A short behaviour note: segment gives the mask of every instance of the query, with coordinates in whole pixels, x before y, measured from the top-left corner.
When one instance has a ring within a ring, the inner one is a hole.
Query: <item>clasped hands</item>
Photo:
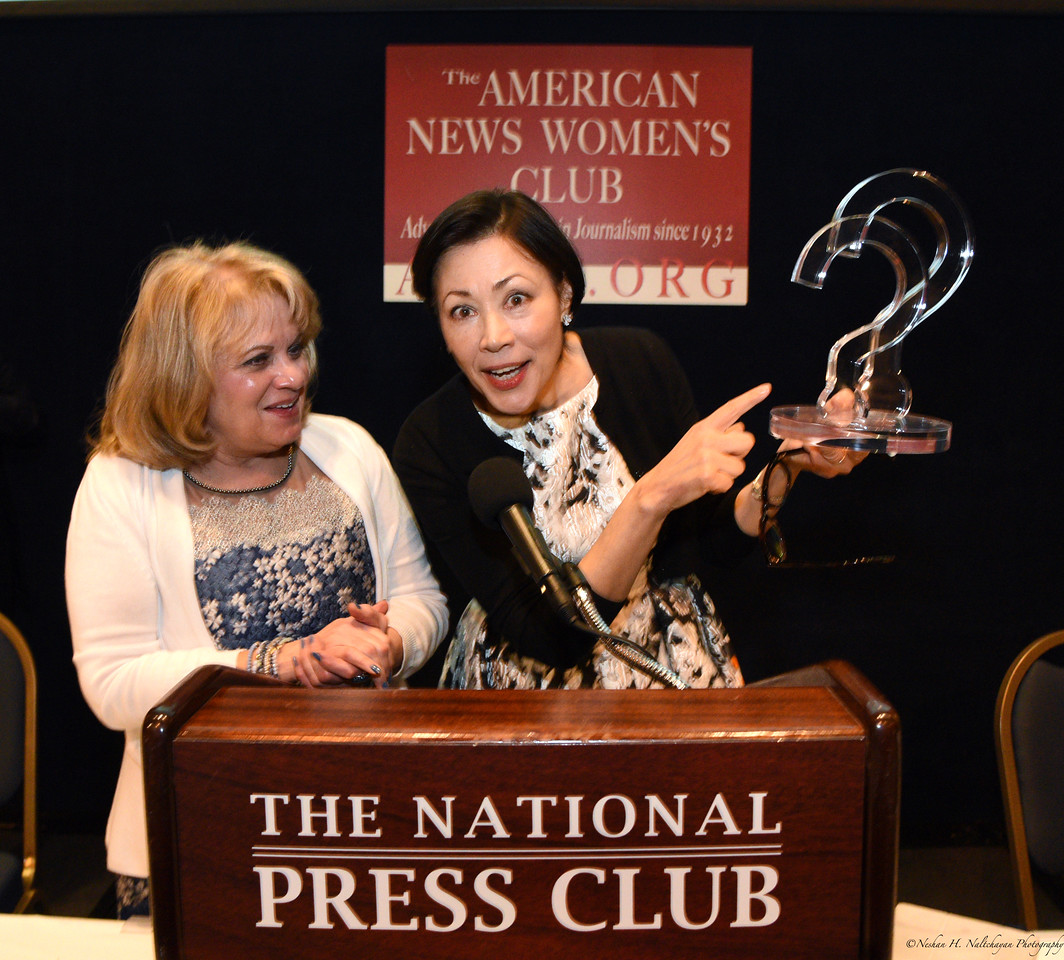
[[[401,666],[403,654],[402,641],[398,632],[388,626],[388,600],[381,600],[374,604],[348,604],[348,616],[336,619],[315,634],[286,645],[282,653],[290,658],[295,681],[307,687],[351,684],[361,677],[379,688],[385,686],[395,670]]]

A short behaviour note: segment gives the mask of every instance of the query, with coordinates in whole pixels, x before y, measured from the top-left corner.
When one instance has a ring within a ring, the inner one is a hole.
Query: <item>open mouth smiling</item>
[[[488,377],[503,384],[510,383],[520,376],[527,368],[529,361],[512,364],[487,370],[485,372]]]
[[[287,402],[288,403],[279,403],[273,404],[267,407],[267,411],[285,414],[292,412],[298,405],[299,401],[298,398]]]

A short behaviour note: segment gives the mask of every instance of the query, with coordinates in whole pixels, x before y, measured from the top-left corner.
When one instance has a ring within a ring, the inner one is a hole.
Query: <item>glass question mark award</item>
[[[825,385],[815,405],[774,407],[770,416],[770,432],[777,438],[855,450],[889,453],[933,453],[949,449],[952,427],[949,421],[911,414],[912,390],[899,365],[902,341],[913,329],[946,302],[966,276],[974,253],[974,237],[966,212],[952,189],[927,171],[899,168],[873,175],[855,186],[838,205],[831,221],[809,239],[792,272],[792,281],[820,290],[836,257],[858,258],[869,248],[885,257],[893,269],[896,285],[893,299],[871,321],[838,339],[829,352]],[[828,399],[841,387],[850,387],[854,395],[853,409],[841,413],[825,411]],[[931,226],[923,245],[898,220],[915,216],[917,223]]]

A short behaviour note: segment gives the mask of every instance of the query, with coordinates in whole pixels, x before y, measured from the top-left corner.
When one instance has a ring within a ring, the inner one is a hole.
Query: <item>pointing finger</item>
[[[719,430],[726,430],[732,426],[747,412],[767,398],[771,390],[771,385],[766,382],[728,401],[704,419],[707,425]]]

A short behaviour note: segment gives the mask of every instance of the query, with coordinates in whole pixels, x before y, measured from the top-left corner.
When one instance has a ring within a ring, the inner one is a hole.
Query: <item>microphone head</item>
[[[499,456],[489,459],[478,465],[470,476],[467,489],[470,502],[475,513],[482,523],[496,529],[499,525],[498,518],[509,506],[520,505],[531,511],[533,504],[533,494],[531,486],[519,463],[511,458]]]

